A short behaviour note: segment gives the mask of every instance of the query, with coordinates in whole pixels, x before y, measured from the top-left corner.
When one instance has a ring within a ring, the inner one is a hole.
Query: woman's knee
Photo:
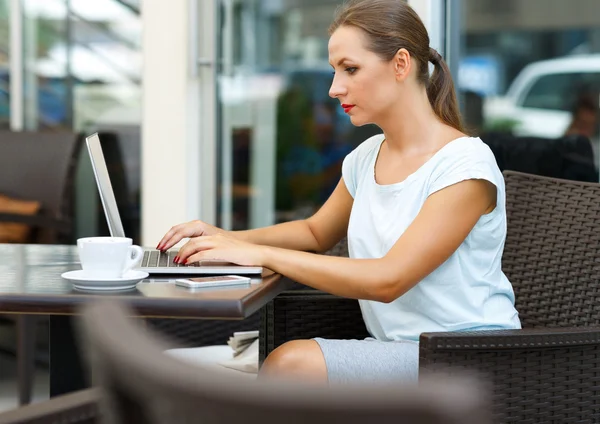
[[[289,377],[315,381],[327,382],[327,370],[324,357],[318,343],[313,340],[296,340],[285,343],[274,350],[266,359],[260,371],[261,376]]]

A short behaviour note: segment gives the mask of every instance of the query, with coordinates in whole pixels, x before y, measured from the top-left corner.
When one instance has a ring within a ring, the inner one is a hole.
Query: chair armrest
[[[363,339],[369,336],[364,324],[358,302],[353,299],[342,298],[319,291],[312,290],[296,290],[283,292],[263,308],[260,335],[260,363],[273,350],[280,345],[291,340],[321,337],[335,339]]]
[[[35,227],[39,227],[58,230],[59,231],[69,231],[71,228],[69,222],[50,217],[46,215],[29,215],[6,213],[0,212],[0,222],[23,223]]]
[[[81,424],[95,424],[100,422],[99,403],[100,397],[100,393],[98,389],[92,388],[61,396],[15,409],[4,413],[0,413],[0,422],[4,424],[31,424],[58,423]]]
[[[448,353],[466,351],[499,351],[524,350],[577,346],[599,345],[600,341],[600,327],[562,327],[558,328],[542,328],[515,330],[498,330],[451,332],[440,332],[422,333],[420,337],[420,347],[427,360],[429,353],[444,352]]]
[[[555,328],[443,333],[422,333],[420,340],[419,375],[440,370],[447,372],[447,367],[477,371],[493,383],[494,422],[595,422],[600,414],[600,388],[597,375],[600,368],[600,327],[578,327],[574,328]]]

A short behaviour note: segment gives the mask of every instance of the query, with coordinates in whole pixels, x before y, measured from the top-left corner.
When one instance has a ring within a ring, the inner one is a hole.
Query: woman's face
[[[329,62],[334,70],[334,79],[328,95],[334,98],[338,99],[354,125],[359,126],[371,123],[377,124],[397,101],[400,95],[393,61],[384,61],[374,53],[366,49],[366,35],[361,29],[350,26],[341,26],[333,33],[329,41]]]

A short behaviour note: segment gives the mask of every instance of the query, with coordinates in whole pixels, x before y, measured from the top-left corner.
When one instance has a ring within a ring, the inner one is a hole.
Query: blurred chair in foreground
[[[485,386],[475,379],[467,376],[426,379],[418,385],[346,386],[329,387],[271,379],[248,380],[215,371],[208,368],[192,367],[163,353],[167,344],[140,324],[127,317],[129,311],[114,303],[102,302],[85,308],[82,324],[81,345],[91,364],[92,378],[98,388],[51,400],[39,405],[32,405],[0,416],[0,422],[10,424],[63,422],[88,424],[99,422],[114,424],[161,423],[173,424],[199,422],[208,424],[245,422],[250,423],[322,424],[393,423],[430,424],[491,424]]]
[[[82,140],[80,136],[67,132],[45,133],[0,131],[0,243],[69,243],[73,241],[74,225],[74,186],[77,158],[80,151]],[[35,356],[36,329],[43,321],[32,315],[21,315],[11,316],[1,315],[0,322],[17,323],[17,359],[19,394],[19,404],[29,403],[31,396]]]
[[[165,355],[166,344],[127,317],[127,311],[113,303],[101,303],[87,308],[84,317],[83,347],[89,355],[93,380],[104,392],[102,412],[109,423],[179,423],[197,421],[205,423],[245,422],[256,423],[362,423],[370,422],[385,423],[485,423],[488,412],[480,389],[474,381],[425,381],[419,387],[387,386],[332,388],[270,380],[251,381],[205,368],[191,367]]]

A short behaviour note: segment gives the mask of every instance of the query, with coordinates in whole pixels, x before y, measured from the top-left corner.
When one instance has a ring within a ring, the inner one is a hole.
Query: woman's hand
[[[171,228],[160,241],[157,246],[157,250],[164,251],[168,250],[184,238],[188,238],[204,236],[210,236],[222,233],[226,233],[228,232],[199,220],[196,220],[177,225]]]
[[[251,243],[245,242],[226,234],[219,233],[215,235],[191,238],[179,251],[178,255],[175,259],[175,263],[192,263],[200,261],[222,261],[229,262],[244,266],[264,266],[264,253],[265,247]]]

